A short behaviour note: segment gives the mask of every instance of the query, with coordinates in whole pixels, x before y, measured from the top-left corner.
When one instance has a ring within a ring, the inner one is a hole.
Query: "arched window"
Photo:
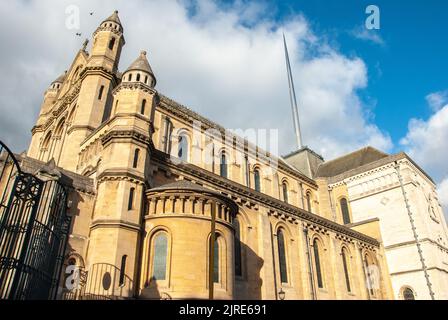
[[[39,160],[46,161],[44,160],[48,160],[44,158],[48,158],[51,141],[52,136],[52,132],[49,132],[43,141],[41,148]]]
[[[415,295],[412,289],[408,287],[407,287],[402,290],[403,300],[415,300]]]
[[[147,84],[148,84],[148,76],[145,76],[145,80],[144,83]]]
[[[132,81],[132,74],[129,74],[128,79],[128,81]]]
[[[343,221],[344,224],[351,224],[349,211],[348,207],[348,203],[346,198],[342,198],[340,201],[340,205]]]
[[[351,292],[351,288],[349,271],[348,266],[347,253],[345,249],[342,249],[341,253],[343,266],[345,278],[347,292]]]
[[[280,228],[277,233],[278,251],[279,261],[280,275],[282,284],[283,283],[287,283],[288,281],[287,266],[286,257],[286,253],[285,240],[283,231]]]
[[[115,44],[115,40],[116,41],[114,37],[113,36],[110,40],[109,45],[109,49],[112,50],[113,50]]]
[[[375,282],[375,269],[373,261],[370,256],[366,253],[364,257],[367,280],[368,287],[369,291],[372,296],[375,296],[375,292],[374,288]]]
[[[99,90],[98,99],[99,100],[101,100],[103,95],[104,87],[104,85],[102,85]]]
[[[133,164],[133,168],[137,168],[139,160],[140,149],[136,148],[138,149],[135,149],[134,156]]]
[[[217,233],[215,237],[214,250],[214,259],[213,268],[214,266],[213,273],[213,282],[215,283],[219,283],[220,281],[220,255],[219,240],[219,236]]]
[[[44,140],[43,145],[42,143],[42,148],[45,149],[47,149],[50,143],[51,138],[52,134],[53,133],[49,132]]]
[[[136,79],[137,82],[139,82],[141,77],[141,75],[139,74],[137,74]]]
[[[261,184],[260,173],[259,169],[255,169],[254,172],[254,183],[255,191],[261,192]]]
[[[188,138],[184,135],[180,135],[178,139],[178,158],[185,162],[189,161],[188,160],[188,153],[189,149]]]
[[[317,283],[319,288],[323,288],[324,287],[323,280],[321,265],[319,250],[319,244],[317,239],[315,239],[313,243],[314,258],[316,273]]]
[[[143,99],[141,107],[141,114],[143,115],[145,114],[146,104],[147,103],[146,99]]]
[[[126,263],[127,255],[123,255],[122,258],[121,263],[120,274],[119,281],[119,285],[122,286],[125,284],[125,275]]]
[[[133,209],[133,205],[134,199],[135,188],[130,188],[129,197],[128,206],[128,210],[132,210]]]
[[[167,259],[168,253],[168,239],[166,233],[160,231],[154,238],[153,243],[152,272],[151,276],[151,280],[166,280]]]
[[[235,275],[241,277],[242,275],[242,264],[241,239],[241,235],[240,224],[237,218],[234,220],[235,234]]]
[[[228,177],[227,162],[225,151],[221,153],[220,166],[220,173],[221,177],[227,178]]]
[[[288,203],[288,186],[286,182],[283,182],[282,185],[283,198],[284,202]]]
[[[306,195],[307,208],[309,212],[312,212],[312,206],[311,197],[311,193],[308,191]]]
[[[65,123],[65,119],[64,119],[60,121],[55,131],[55,136],[60,136],[62,135]]]

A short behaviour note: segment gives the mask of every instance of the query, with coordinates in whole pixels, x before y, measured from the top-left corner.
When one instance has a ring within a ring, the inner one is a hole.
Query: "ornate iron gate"
[[[66,215],[67,201],[67,190],[57,181],[52,179],[46,180],[22,171],[12,152],[0,140],[0,299],[24,300],[33,299],[55,299],[57,291],[70,223],[70,217]]]

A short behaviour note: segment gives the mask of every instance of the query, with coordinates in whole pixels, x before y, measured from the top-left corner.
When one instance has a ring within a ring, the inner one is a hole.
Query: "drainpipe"
[[[303,229],[304,234],[305,238],[306,248],[306,252],[308,260],[309,270],[310,276],[309,274],[311,288],[311,292],[312,300],[316,300],[316,295],[314,281],[313,274],[312,259],[311,261],[310,247],[309,243],[308,230],[306,226],[304,226]]]
[[[133,298],[138,299],[140,294],[142,275],[143,252],[144,248],[145,236],[145,220],[144,218],[149,208],[149,203],[147,208],[145,204],[147,199],[145,199],[146,195],[145,190],[146,192],[145,186],[143,186],[142,198],[140,208],[141,206],[140,223],[140,229],[138,233],[136,261],[135,266],[134,279]]]
[[[400,172],[400,166],[396,160],[395,163],[395,167],[398,177],[400,184],[401,189],[409,218],[415,241],[422,266],[428,289],[430,295],[432,300],[435,300],[435,295],[432,289],[432,285],[430,281],[429,276],[423,255],[419,238],[416,229],[414,222],[413,214],[410,207],[409,202],[406,191],[405,191],[403,183],[403,179]]]
[[[337,218],[336,213],[335,206],[333,202],[331,191],[332,190],[329,186],[328,189],[328,195],[330,204],[331,212],[332,210],[333,220],[335,222],[337,222]]]
[[[276,300],[279,300],[278,293],[277,277],[276,270],[275,259],[276,261],[274,246],[276,245],[274,241],[274,236],[272,226],[272,225],[269,221],[270,232],[271,238],[271,242],[272,246],[271,246],[273,262],[273,269],[274,281],[274,285]]]
[[[304,193],[303,192],[303,184],[301,181],[299,184],[300,191],[301,203],[302,207],[301,208],[305,209]]]

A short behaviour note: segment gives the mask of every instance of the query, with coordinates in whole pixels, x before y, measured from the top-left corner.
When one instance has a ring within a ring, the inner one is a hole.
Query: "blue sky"
[[[6,50],[0,51],[0,70],[5,76],[0,78],[0,138],[19,153],[27,148],[31,137],[30,132],[37,118],[44,91],[52,81],[68,68],[85,38],[90,38],[99,23],[117,9],[125,31],[126,45],[123,49],[119,70],[124,71],[143,49],[148,51],[148,58],[157,78],[157,90],[229,129],[279,129],[279,154],[287,154],[295,149],[281,32],[286,34],[298,97],[301,121],[305,143],[328,160],[348,152],[370,145],[390,153],[405,151],[434,178],[439,187],[441,201],[448,207],[448,125],[447,32],[448,0],[385,1],[341,0],[250,1],[194,0],[95,0],[29,0],[6,2],[0,6],[0,30],[0,41]],[[364,26],[367,16],[366,7],[371,4],[378,5],[381,15],[381,30],[369,32]],[[73,5],[80,9],[80,27],[77,31],[66,27],[66,8]]]
[[[293,13],[303,12],[316,32],[329,35],[331,41],[346,55],[356,55],[363,59],[367,65],[369,81],[368,87],[360,92],[364,100],[374,107],[374,122],[381,128],[388,131],[394,142],[394,152],[402,149],[398,142],[408,131],[408,122],[410,118],[428,118],[432,112],[424,99],[428,94],[448,88],[448,29],[446,25],[448,10],[448,1],[439,0],[419,1],[408,1],[394,0],[380,1],[346,0],[342,1],[332,0],[297,0],[289,1],[272,2],[271,6],[276,6],[276,19],[284,19]],[[378,33],[384,41],[383,45],[353,37],[351,33],[357,26],[362,26],[366,18],[365,9],[369,4],[376,4],[381,10],[381,28]]]

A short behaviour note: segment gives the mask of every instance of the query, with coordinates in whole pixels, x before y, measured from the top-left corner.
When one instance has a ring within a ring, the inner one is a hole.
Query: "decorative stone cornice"
[[[121,37],[124,46],[126,42],[122,31],[118,30],[113,27],[108,27],[110,26],[104,27],[105,26],[101,26],[97,28],[93,34],[93,38],[100,32],[102,31],[111,32],[115,34],[116,36]]]
[[[99,219],[92,221],[90,228],[92,230],[93,230],[100,227],[105,228],[103,227],[116,228],[123,228],[136,231],[139,232],[143,230],[142,226],[127,221],[116,219]]]
[[[67,130],[67,134],[69,134],[74,131],[77,130],[84,130],[93,131],[95,128],[91,126],[85,125],[73,125]]]
[[[121,82],[112,92],[112,94],[115,95],[119,92],[124,89],[133,90],[140,90],[144,92],[155,96],[158,97],[158,94],[156,90],[145,84],[140,82]]]
[[[211,121],[188,108],[163,95],[159,93],[160,101],[157,105],[157,107],[172,115],[185,121],[190,124],[195,120],[201,122],[204,130],[211,128],[218,130],[224,137],[227,133],[225,128]],[[280,158],[275,157],[274,155],[268,154],[266,156],[266,151],[261,150],[258,146],[252,144],[246,139],[236,139],[235,136],[232,140],[232,144],[242,149],[257,155],[257,157],[269,164],[271,161],[277,161],[279,168],[285,172],[317,188],[317,185],[315,181],[289,165]]]
[[[153,189],[146,192],[148,203],[148,211],[145,219],[164,217],[175,215],[181,217],[196,217],[211,220],[211,212],[212,206],[216,206],[215,214],[216,221],[226,224],[231,227],[238,211],[238,206],[230,199],[216,192],[200,187],[186,187],[183,185],[178,187],[163,189],[163,186],[158,188]]]
[[[111,71],[101,66],[87,66],[82,70],[80,74],[80,79],[81,77],[82,81],[89,75],[100,75],[110,80],[114,80],[115,82],[115,86],[119,81],[116,72]]]
[[[100,183],[106,181],[128,181],[145,186],[146,186],[146,180],[144,175],[139,173],[134,170],[120,169],[106,169],[98,175],[97,180],[98,178],[98,183]]]
[[[130,139],[135,140],[149,146],[153,144],[150,137],[149,136],[134,130],[112,130],[108,132],[100,139],[104,147],[105,146],[113,140],[116,139]]]
[[[161,167],[166,167],[171,171],[190,176],[199,181],[206,181],[215,188],[227,197],[236,196],[249,202],[254,202],[267,207],[270,210],[276,211],[322,227],[327,228],[333,231],[338,232],[350,237],[378,247],[380,243],[375,239],[329,220],[301,209],[269,196],[255,191],[237,183],[214,174],[194,165],[185,163],[177,164],[173,164],[167,155],[157,150],[153,150],[152,161],[156,162]]]

